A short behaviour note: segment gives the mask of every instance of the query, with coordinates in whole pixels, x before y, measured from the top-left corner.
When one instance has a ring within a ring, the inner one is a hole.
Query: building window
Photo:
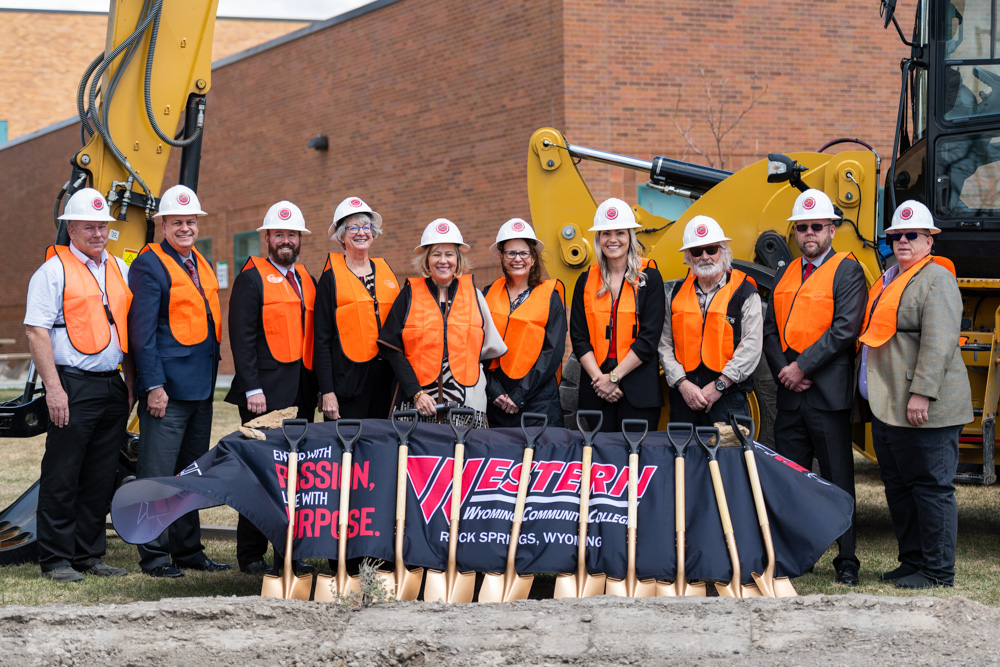
[[[6,143],[8,139],[8,130],[7,126],[9,121],[4,120],[0,120],[0,145]]]
[[[206,238],[204,239],[199,239],[195,242],[195,246],[199,253],[202,254],[209,263],[213,263],[212,248],[212,238]]]
[[[256,231],[238,233],[234,235],[234,271],[240,271],[250,256],[259,256],[260,250],[260,234]]]

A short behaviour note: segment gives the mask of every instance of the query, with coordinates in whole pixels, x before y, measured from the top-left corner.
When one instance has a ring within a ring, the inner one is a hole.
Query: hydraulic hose
[[[199,123],[193,134],[187,138],[179,140],[172,138],[165,134],[159,126],[155,118],[151,101],[151,87],[152,69],[160,20],[162,0],[157,0],[154,10],[154,18],[150,32],[150,37],[144,81],[144,99],[146,115],[149,122],[154,131],[161,140],[173,147],[188,147],[200,139],[203,127]]]

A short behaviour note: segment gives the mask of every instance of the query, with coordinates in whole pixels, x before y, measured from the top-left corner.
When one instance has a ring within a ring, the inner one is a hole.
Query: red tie
[[[195,269],[195,265],[191,259],[186,259],[184,262],[190,276],[196,287],[202,296],[205,299],[205,294],[202,287],[197,273]]]
[[[293,275],[294,269],[290,269],[285,275],[286,278],[291,285],[293,290],[301,301],[302,300],[302,296],[301,292]]]
[[[807,263],[804,268],[803,280],[807,279],[811,274],[815,268],[815,265],[811,263]]]

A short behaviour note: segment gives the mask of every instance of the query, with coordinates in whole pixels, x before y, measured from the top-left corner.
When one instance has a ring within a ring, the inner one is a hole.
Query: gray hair
[[[359,212],[346,217],[340,220],[331,238],[343,247],[345,246],[344,241],[346,234],[346,228],[351,224],[355,224],[359,226],[368,225],[372,225],[372,237],[373,241],[379,237],[383,232],[381,220],[377,224],[372,216],[366,212]]]

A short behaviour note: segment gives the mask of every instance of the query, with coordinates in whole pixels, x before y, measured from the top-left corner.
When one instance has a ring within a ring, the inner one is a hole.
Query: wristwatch
[[[715,388],[720,392],[724,392],[728,387],[727,383],[723,379],[719,378],[715,382]]]
[[[618,384],[620,380],[619,376],[613,371],[609,373],[609,378],[612,383]]]

